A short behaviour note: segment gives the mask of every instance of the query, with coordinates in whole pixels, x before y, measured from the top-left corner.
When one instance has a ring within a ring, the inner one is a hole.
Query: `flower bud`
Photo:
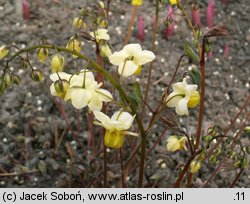
[[[19,85],[21,80],[19,76],[15,75],[13,75],[13,83],[16,83],[14,84]]]
[[[64,58],[63,56],[59,54],[56,54],[52,57],[51,62],[51,69],[52,73],[59,72],[63,71],[64,63]]]
[[[213,137],[211,135],[207,135],[203,137],[203,141],[208,143],[212,141]]]
[[[196,173],[200,170],[201,166],[201,162],[196,160],[193,160],[190,165],[190,169],[191,173]]]
[[[248,164],[248,159],[244,157],[245,158],[242,158],[234,163],[234,167],[237,168],[245,168]]]
[[[232,159],[238,158],[237,157],[237,152],[232,152],[229,158]]]
[[[212,164],[216,164],[216,163],[218,159],[216,155],[212,155],[209,160]]]
[[[8,71],[6,71],[3,77],[4,82],[6,86],[7,87],[11,86],[13,83],[13,75]]]
[[[42,81],[44,79],[43,72],[40,70],[32,70],[31,74],[30,72],[30,77],[33,81],[38,82]]]
[[[132,0],[131,3],[133,6],[141,6],[142,4],[142,0]]]
[[[195,6],[192,8],[192,18],[194,25],[201,26],[200,11],[200,9]]]
[[[2,45],[0,48],[0,60],[6,57],[7,55],[8,57],[9,52],[9,48],[5,45]]]
[[[80,53],[81,49],[81,42],[77,37],[73,36],[74,37],[71,37],[66,46],[66,48],[67,48],[69,49]],[[79,57],[77,55],[73,55],[74,59],[75,58]]]
[[[137,27],[137,38],[141,41],[143,41],[145,38],[144,25],[144,21],[142,16],[140,15],[138,20]]]
[[[103,45],[105,46],[101,46],[100,51],[101,56],[103,57],[107,57],[108,58],[111,54],[112,56],[112,52],[108,45]]]
[[[45,59],[47,59],[49,54],[49,50],[46,48],[39,48],[37,51],[37,57],[40,62],[43,62],[47,60]]]
[[[100,7],[103,9],[105,8],[104,2],[102,1],[100,1],[98,2]]]
[[[86,25],[84,21],[80,18],[74,18],[73,23],[73,27],[77,28],[78,29],[82,27],[82,28],[86,28]]]
[[[67,92],[70,86],[69,82],[66,80],[62,79],[62,80],[60,79],[56,81],[55,80],[54,85],[55,89],[58,96],[64,99]]]
[[[200,95],[198,91],[194,91],[194,92],[190,97],[189,101],[188,102],[188,106],[189,108],[193,108],[197,106],[200,102]]]
[[[165,37],[167,38],[173,35],[174,33],[174,24],[175,26],[173,11],[173,7],[171,6],[169,6],[168,11],[168,18],[165,22],[165,26],[166,26],[164,33]]]
[[[121,148],[124,142],[124,133],[120,131],[114,130],[115,131],[111,130],[106,130],[105,136],[104,139],[105,146],[112,148]]]
[[[1,77],[0,80],[0,94],[4,92],[6,88],[6,86],[4,81]]]
[[[213,27],[214,15],[215,4],[215,0],[210,0],[207,8],[206,18],[207,22],[207,26],[210,28]]]

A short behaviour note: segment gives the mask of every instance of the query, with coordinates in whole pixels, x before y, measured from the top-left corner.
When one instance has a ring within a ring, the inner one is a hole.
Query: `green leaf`
[[[131,100],[131,102],[134,103],[132,104],[136,106],[137,109],[140,104],[141,104],[142,100],[142,94],[139,83],[138,84],[137,82],[133,84],[132,91],[131,95],[129,96]]]
[[[193,68],[190,72],[189,70],[189,75],[191,78],[193,84],[197,84],[200,88],[201,84],[201,75],[200,71],[196,68]]]
[[[193,61],[198,64],[199,62],[199,57],[198,56],[188,43],[185,43],[184,46],[184,51],[187,56]]]

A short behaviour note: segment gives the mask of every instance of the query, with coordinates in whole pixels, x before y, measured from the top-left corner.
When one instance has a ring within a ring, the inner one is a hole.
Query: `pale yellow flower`
[[[168,107],[175,107],[176,113],[179,115],[189,115],[188,108],[192,108],[199,104],[200,99],[199,94],[196,90],[199,87],[196,85],[191,85],[187,84],[186,79],[185,77],[182,82],[178,82],[174,84],[173,85],[173,89],[174,91],[166,98],[166,102]]]
[[[119,74],[125,77],[130,76],[136,73],[140,66],[152,61],[156,58],[153,52],[146,50],[142,50],[140,44],[127,44],[129,45],[125,45],[123,49],[119,52],[115,52],[111,55],[109,57],[110,62],[114,65],[120,66],[118,68],[118,70]]]
[[[108,30],[106,29],[100,28],[102,29],[97,29],[96,31],[92,32],[90,32],[90,35],[94,38],[95,38],[98,43],[102,40],[106,40],[106,41],[110,40],[110,36],[108,34]]]
[[[131,126],[135,117],[136,116],[131,116],[128,112],[118,111],[113,114],[111,118],[103,113],[99,111],[95,111],[93,112],[96,118],[96,119],[101,122],[95,122],[95,124],[104,127],[106,130],[104,140],[105,145],[108,147],[115,148],[119,148],[123,145],[124,141],[124,136],[127,135],[138,136],[138,134],[133,132],[127,131]]]
[[[179,150],[187,150],[186,144],[187,140],[187,138],[185,137],[178,138],[177,136],[170,136],[167,141],[167,151],[169,151],[173,152]]]
[[[83,108],[87,106],[93,111],[97,111],[101,110],[103,102],[108,102],[112,101],[113,98],[110,92],[104,89],[100,88],[102,85],[102,83],[98,83],[95,81],[93,73],[87,70],[82,70],[80,74],[76,75],[73,75],[70,79],[70,88],[69,88],[65,97],[65,100],[71,100],[72,105],[76,108],[79,109]]]

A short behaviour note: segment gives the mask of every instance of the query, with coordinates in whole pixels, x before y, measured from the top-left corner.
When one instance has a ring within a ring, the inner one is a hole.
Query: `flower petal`
[[[155,58],[155,56],[153,52],[146,50],[144,50],[140,52],[139,53],[137,56],[135,56],[134,62],[138,65],[143,65],[154,60]]]
[[[186,115],[190,114],[188,112],[188,108],[187,104],[188,104],[189,97],[184,97],[186,98],[182,98],[181,101],[180,99],[175,109],[177,114],[180,115]]]
[[[113,98],[110,92],[104,89],[98,89],[95,91],[98,96],[98,97],[101,101],[108,102],[112,101],[113,99]]]
[[[177,92],[173,92],[169,95],[168,96],[166,100],[168,108],[169,107],[174,107],[179,103],[177,102],[183,98],[183,97],[178,95],[180,94]]]
[[[118,68],[118,70],[119,74],[125,77],[130,76],[134,74],[138,68],[138,64],[137,66],[133,61],[126,61],[126,65],[125,63],[120,64]]]
[[[93,93],[92,92],[92,96],[90,101],[88,105],[89,108],[93,111],[100,111],[102,108],[102,101],[99,99],[97,94]]]
[[[50,91],[52,96],[58,96],[55,89],[54,84],[53,82],[50,86]]]
[[[135,117],[134,115],[134,117],[129,114],[130,113],[118,111],[116,112],[115,112],[111,118],[111,120],[120,122],[121,124],[121,126],[119,126],[119,130],[126,130],[130,128],[132,124]]]
[[[93,111],[93,113],[97,120],[99,120],[101,122],[109,122],[111,120],[110,117],[109,117],[105,114],[99,111]]]
[[[59,80],[58,74],[59,75],[61,79],[65,79],[65,80],[69,81],[69,80],[72,75],[69,74],[64,72],[57,72],[59,73],[54,73],[50,75],[50,79],[54,82],[58,80]]]
[[[139,54],[142,50],[141,46],[139,45],[141,44],[136,43],[134,44],[128,44],[124,46],[123,51],[124,51],[128,54],[126,55],[133,57],[131,56],[135,56]]]
[[[128,56],[126,52],[122,50],[123,51],[115,52],[111,55],[109,56],[109,60],[111,64],[115,65],[119,65],[125,61],[125,60]]]
[[[183,94],[185,94],[185,90],[187,85],[186,80],[184,77],[183,82],[178,82],[174,84],[173,85],[173,90],[179,92]]]
[[[92,93],[88,90],[80,88],[71,88],[71,98],[70,96],[72,104],[75,108],[80,109],[86,106],[87,106],[87,105],[91,99],[92,95]]]
[[[196,85],[188,85],[187,84],[186,89],[185,93],[186,92],[185,94],[188,96],[190,96],[194,93],[198,86]]]

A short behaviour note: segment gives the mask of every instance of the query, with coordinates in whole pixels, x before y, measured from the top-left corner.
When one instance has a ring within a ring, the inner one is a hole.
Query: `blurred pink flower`
[[[193,7],[192,10],[192,17],[194,25],[201,26],[200,11],[200,9],[198,8]]]
[[[140,15],[138,19],[137,28],[137,38],[141,41],[143,41],[145,38],[144,25],[144,21],[142,16]]]
[[[230,49],[228,45],[226,43],[224,47],[223,56],[224,58],[228,58],[229,57]]]
[[[208,4],[207,11],[206,15],[207,25],[209,28],[213,27],[214,14],[215,4],[215,0],[210,0]]]
[[[164,32],[165,37],[168,38],[168,37],[173,35],[174,33],[174,21],[173,10],[172,6],[169,6],[168,11],[168,18],[167,16],[168,25]]]
[[[27,0],[23,0],[23,16],[25,20],[29,20],[30,19],[30,15],[29,8]]]

